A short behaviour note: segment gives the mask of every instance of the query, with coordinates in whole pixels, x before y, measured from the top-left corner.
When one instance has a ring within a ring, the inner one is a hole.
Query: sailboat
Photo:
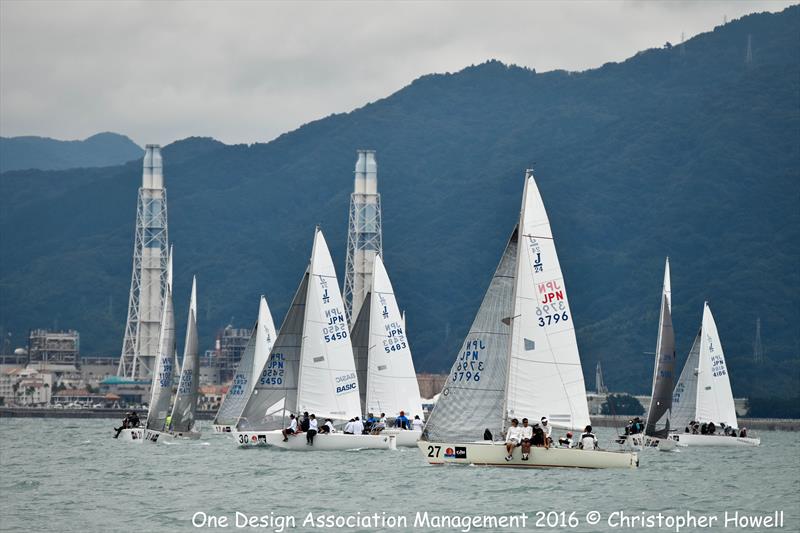
[[[686,428],[683,432],[677,431],[669,436],[681,445],[690,446],[760,446],[760,438],[740,437],[733,396],[724,354],[714,319],[707,301],[704,306],[701,328],[696,337],[673,393],[673,418],[676,428]],[[710,434],[694,434],[688,426],[693,420],[701,424],[713,422],[720,429],[720,422],[734,429],[735,436],[726,436],[722,433]]]
[[[289,426],[289,415],[307,412],[316,416],[321,426],[328,417],[337,425],[361,415],[360,395],[353,354],[343,302],[331,256],[322,231],[316,228],[310,263],[302,279],[270,353],[264,370],[249,399],[232,435],[239,446],[269,445],[292,450],[338,450],[372,448],[388,448],[390,439],[386,436],[345,434],[341,432],[317,435],[312,446],[307,446],[305,434],[290,437],[284,442],[281,430]]]
[[[620,436],[618,441],[624,448],[639,450],[647,448],[657,448],[663,451],[670,451],[676,448],[676,442],[668,439],[674,382],[675,364],[675,340],[671,314],[672,301],[669,258],[666,259],[659,319],[659,326],[656,347],[651,399],[645,424],[644,433]]]
[[[182,366],[175,399],[173,406],[170,423],[167,428],[169,435],[175,438],[200,439],[201,432],[194,430],[198,397],[199,377],[198,338],[196,319],[197,306],[196,301],[196,278],[193,277]]]
[[[124,440],[157,442],[159,438],[163,433],[170,405],[176,357],[175,338],[175,327],[172,288],[172,248],[170,248],[167,272],[167,276],[160,328],[158,355],[155,362],[147,420],[144,427],[130,428],[122,430],[117,438]]]
[[[386,413],[394,418],[402,411],[411,421],[414,415],[423,416],[423,412],[418,383],[405,327],[404,315],[400,313],[390,279],[380,256],[375,255],[371,286],[352,329],[351,335],[356,363],[362,413]],[[414,447],[421,434],[421,430],[388,428],[380,434],[396,436],[396,445]]]
[[[216,415],[213,424],[215,433],[229,433],[234,430],[238,421],[241,416],[257,382],[264,372],[267,372],[266,363],[276,337],[276,333],[273,319],[266,298],[262,295],[260,299],[258,317],[250,338],[238,365],[232,381]]]
[[[519,449],[514,449],[511,460],[506,460],[506,446],[501,440],[480,440],[487,432],[502,438],[510,419],[527,417],[535,422],[546,415],[554,428],[581,429],[590,423],[584,382],[571,312],[548,218],[532,172],[527,170],[519,222],[510,238],[477,314],[435,407],[426,424],[418,446],[430,464],[466,464],[521,467],[631,468],[638,467],[638,455],[631,452],[532,447],[529,460],[523,460]]]

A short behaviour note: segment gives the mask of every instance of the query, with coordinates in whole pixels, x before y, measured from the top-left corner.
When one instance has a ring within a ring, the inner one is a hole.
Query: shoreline
[[[0,418],[59,418],[122,419],[130,409],[101,408],[77,409],[71,409],[11,407],[0,407]],[[750,418],[739,418],[739,427],[746,427],[751,430],[800,431],[800,419]],[[591,416],[592,425],[596,427],[613,428],[623,429],[628,417],[616,417],[600,415]],[[198,411],[196,415],[197,420],[209,421],[214,419],[215,411]]]

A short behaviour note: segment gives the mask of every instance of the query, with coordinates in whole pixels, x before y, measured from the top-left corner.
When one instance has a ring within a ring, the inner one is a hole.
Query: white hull
[[[732,447],[754,447],[760,445],[760,439],[748,437],[736,437],[721,435],[708,435],[684,433],[676,433],[670,435],[670,439],[675,440],[679,445],[692,447],[705,446]]]
[[[655,437],[647,436],[643,434],[635,434],[633,435],[621,435],[617,441],[623,450],[628,451],[640,451],[648,449],[657,449],[660,451],[673,451],[680,446],[684,446],[671,438],[663,439]]]
[[[465,443],[454,443],[419,441],[418,446],[429,464],[470,464],[488,466],[542,468],[555,467],[600,469],[600,468],[638,468],[638,454],[631,452],[616,452],[596,450],[591,451],[572,448],[552,448],[532,447],[528,461],[522,461],[520,446],[514,449],[511,460],[506,461],[506,448],[504,443],[481,442]]]
[[[396,436],[396,446],[409,447],[416,447],[423,431],[420,430],[386,429],[379,434],[383,436]]]
[[[231,432],[237,445],[243,447],[272,446],[279,448],[296,451],[324,451],[370,449],[390,449],[389,436],[379,435],[356,435],[340,433],[324,434],[316,434],[313,446],[307,445],[306,434],[302,433],[290,436],[286,442],[283,441],[283,436],[280,430],[271,431],[255,431]]]
[[[139,428],[123,429],[118,438],[120,440],[135,442],[147,442],[156,443],[160,441],[171,440],[198,440],[202,434],[198,432],[176,433],[171,433],[149,430],[139,426]]]

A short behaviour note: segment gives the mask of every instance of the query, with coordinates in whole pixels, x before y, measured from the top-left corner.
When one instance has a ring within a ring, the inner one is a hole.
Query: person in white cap
[[[553,441],[551,437],[551,433],[552,429],[548,422],[548,418],[544,415],[541,419],[541,426],[544,433],[545,439],[545,448],[549,448]]]

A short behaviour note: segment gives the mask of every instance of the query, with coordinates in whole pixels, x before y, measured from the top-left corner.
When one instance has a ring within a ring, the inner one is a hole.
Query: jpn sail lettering
[[[451,382],[479,382],[481,373],[485,367],[487,354],[486,353],[486,346],[483,340],[478,338],[466,340],[463,350],[457,361],[456,366],[451,377]]]
[[[281,353],[273,353],[268,360],[262,373],[259,383],[262,385],[282,385],[284,378],[286,357]]]
[[[539,327],[544,327],[561,322],[565,322],[569,320],[569,315],[563,286],[559,283],[558,279],[537,284],[539,298],[536,310],[537,320]]]

